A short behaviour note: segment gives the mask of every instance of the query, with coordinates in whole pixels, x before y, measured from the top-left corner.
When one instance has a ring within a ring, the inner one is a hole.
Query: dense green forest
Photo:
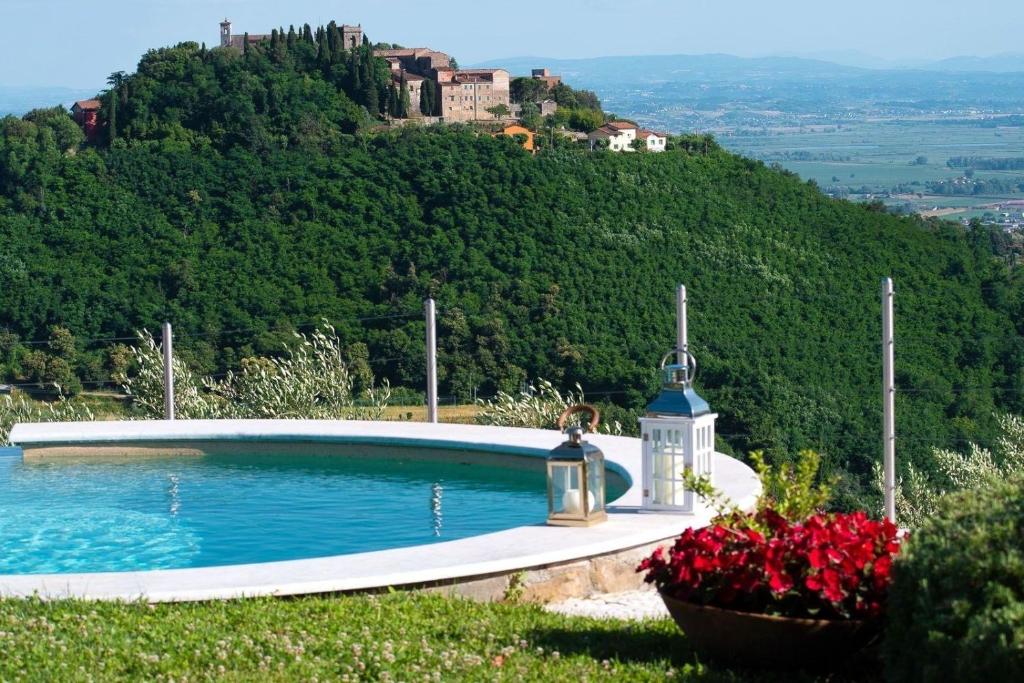
[[[117,77],[105,97],[106,139],[89,146],[64,110],[46,110],[0,120],[0,368],[13,380],[70,368],[87,380],[107,378],[120,355],[91,340],[125,336],[173,320],[177,347],[208,373],[236,366],[242,356],[278,351],[290,330],[327,318],[349,344],[365,343],[374,372],[402,386],[423,387],[423,298],[438,299],[442,391],[464,395],[516,389],[528,378],[545,377],[628,407],[642,406],[655,390],[655,363],[674,341],[674,284],[689,286],[691,338],[701,367],[701,389],[720,416],[718,429],[737,452],[766,447],[775,457],[807,446],[822,450],[828,469],[846,474],[841,493],[860,497],[880,452],[879,278],[896,278],[899,451],[927,469],[929,447],[991,438],[997,411],[1024,412],[1024,285],[1000,256],[1003,236],[986,229],[897,217],[825,196],[793,175],[725,152],[707,140],[679,140],[667,154],[620,154],[556,145],[533,157],[512,141],[456,126],[369,132],[366,104],[350,97],[345,54],[332,66],[264,45],[246,53],[187,44],[146,54],[136,74]]]

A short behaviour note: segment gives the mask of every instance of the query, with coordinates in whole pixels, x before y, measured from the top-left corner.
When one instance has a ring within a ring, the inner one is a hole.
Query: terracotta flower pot
[[[679,600],[661,592],[661,596],[672,617],[698,653],[720,661],[746,665],[785,668],[825,669],[834,668],[871,643],[880,633],[880,622],[876,620],[824,620],[782,617],[703,606]]]

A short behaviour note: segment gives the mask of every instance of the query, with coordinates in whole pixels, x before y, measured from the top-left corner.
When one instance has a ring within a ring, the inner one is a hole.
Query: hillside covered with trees
[[[423,388],[423,297],[438,299],[442,391],[463,395],[517,389],[526,379],[544,377],[631,408],[641,406],[655,391],[655,363],[674,341],[674,284],[689,285],[692,342],[701,367],[701,389],[720,416],[718,429],[737,452],[763,447],[777,457],[807,446],[822,450],[828,469],[845,474],[841,492],[860,497],[880,452],[879,280],[892,274],[897,285],[898,424],[901,454],[925,466],[930,446],[991,439],[998,411],[1024,412],[1024,287],[999,254],[1000,234],[896,216],[826,197],[793,175],[726,153],[713,144],[679,140],[667,154],[615,154],[566,145],[531,156],[509,138],[495,138],[458,126],[367,132],[373,109],[366,78],[344,55],[326,60],[286,38],[276,49],[210,50],[191,43],[146,54],[136,74],[118,76],[106,96],[106,139],[88,146],[66,112],[56,108],[0,120],[0,368],[7,380],[47,379],[46,357],[60,358],[85,380],[108,378],[118,355],[85,340],[125,336],[173,320],[179,348],[208,373],[236,366],[244,355],[276,352],[289,331],[327,318],[348,344],[364,343],[375,373],[400,385]],[[25,343],[51,337],[54,325],[66,328],[49,347]]]

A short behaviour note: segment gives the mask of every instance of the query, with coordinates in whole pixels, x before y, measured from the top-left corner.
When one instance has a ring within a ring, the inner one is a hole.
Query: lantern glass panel
[[[587,490],[588,514],[599,512],[604,509],[605,497],[605,484],[603,460],[601,461],[594,460],[590,462],[587,474]]]
[[[686,465],[684,431],[680,429],[652,429],[652,455],[653,503],[661,505],[680,505],[684,499],[685,486],[683,475]]]
[[[549,505],[550,512],[554,514],[576,514],[580,512],[579,506],[580,494],[580,464],[574,463],[549,463],[550,486],[551,486]]]

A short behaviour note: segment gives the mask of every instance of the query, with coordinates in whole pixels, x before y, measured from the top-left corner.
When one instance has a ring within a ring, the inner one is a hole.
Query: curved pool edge
[[[620,577],[593,580],[590,586],[634,580],[633,557],[693,526],[705,526],[714,513],[705,508],[692,515],[640,514],[640,439],[593,434],[587,437],[604,451],[608,465],[625,477],[630,489],[610,506],[608,522],[588,528],[525,526],[449,542],[330,557],[255,564],[137,572],[31,575],[0,575],[0,596],[113,600],[186,601],[361,591],[395,587],[471,584],[501,576],[506,586],[512,575],[524,572],[537,579],[552,576],[563,592],[556,597],[572,597],[564,591],[589,590],[579,575],[595,577],[594,564],[621,566]],[[162,443],[216,441],[332,443],[414,446],[542,457],[564,438],[556,431],[470,425],[380,422],[267,421],[162,421],[26,424],[15,426],[10,440],[24,450],[25,458],[46,457],[46,451],[81,456],[93,449],[129,449],[133,441]],[[751,508],[762,486],[752,469],[727,455],[715,453],[716,485],[740,507]],[[575,574],[569,579],[564,571],[575,566]],[[550,591],[538,590],[535,594],[550,597]]]

